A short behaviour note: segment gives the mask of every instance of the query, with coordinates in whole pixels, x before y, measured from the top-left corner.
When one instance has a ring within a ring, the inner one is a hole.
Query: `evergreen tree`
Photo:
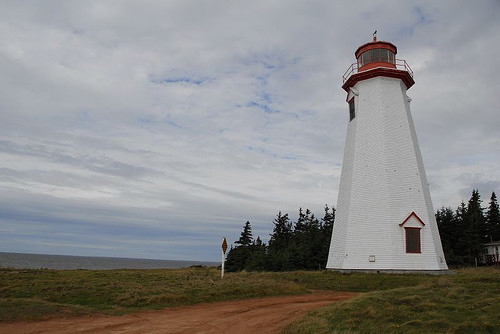
[[[303,269],[304,265],[304,240],[304,235],[306,232],[306,222],[307,218],[301,207],[299,209],[299,214],[296,222],[293,223],[293,230],[292,239],[290,243],[288,248],[289,252],[290,265],[292,270]]]
[[[305,228],[306,232],[314,234],[318,232],[320,228],[320,224],[318,220],[312,212],[308,209],[306,211],[306,215],[307,219],[305,224]]]
[[[290,251],[293,238],[292,226],[287,213],[283,215],[280,211],[274,221],[274,226],[269,243],[266,265],[268,270],[277,271],[284,271],[292,269],[290,262]]]
[[[440,232],[441,241],[446,260],[449,265],[456,265],[461,264],[461,260],[456,252],[457,244],[458,244],[459,232],[457,220],[456,216],[454,212],[451,208],[446,208],[442,207],[436,214],[436,219],[438,226],[439,234]]]
[[[486,213],[485,220],[486,218],[488,237],[487,235],[488,242],[493,241],[500,241],[500,211],[499,206],[495,192],[492,192],[489,205]]]
[[[250,259],[252,255],[251,251],[249,247],[241,246],[231,247],[227,255],[226,263],[224,268],[229,272],[234,272],[241,271],[245,269],[247,265],[247,263]]]
[[[305,247],[306,252],[304,255],[304,267],[307,269],[321,269],[323,260],[321,256],[322,248],[322,243],[323,239],[321,237],[320,223],[313,213],[308,210],[305,212],[309,211],[308,219],[306,222],[306,231],[304,249]]]
[[[456,234],[455,232],[456,239],[456,243],[453,250],[455,255],[457,265],[471,265],[466,260],[468,252],[469,242],[468,237],[466,233],[466,224],[467,208],[466,204],[462,201],[460,205],[455,212],[455,222]]]
[[[467,204],[462,202],[455,212],[448,208],[442,208],[436,212],[436,220],[438,224],[442,244],[446,259],[448,264],[453,266],[474,265],[479,258],[484,243],[494,240],[500,239],[500,235],[496,235],[497,228],[500,224],[500,213],[496,195],[493,191],[491,198],[486,214],[481,206],[481,199],[478,190],[474,188],[470,199]]]
[[[465,260],[469,265],[474,265],[476,259],[479,255],[484,243],[486,241],[486,228],[484,214],[481,205],[481,199],[478,190],[474,189],[468,203],[464,221],[465,227],[464,231],[465,233],[465,244],[467,248]]]
[[[320,240],[319,240],[321,247],[320,254],[321,264],[321,268],[325,268],[327,263],[330,245],[333,229],[335,217],[335,209],[333,206],[330,213],[329,206],[325,204],[324,215],[321,221],[320,230]]]
[[[247,247],[251,245],[253,241],[253,238],[251,229],[251,225],[249,221],[247,221],[244,226],[244,228],[242,232],[241,233],[239,240],[234,243]]]
[[[244,268],[248,271],[259,271],[266,270],[268,266],[267,263],[267,247],[258,236],[257,238],[250,247],[251,255],[246,264]]]
[[[243,230],[241,233],[239,240],[234,243],[239,245],[235,247],[231,247],[228,253],[226,263],[226,267],[228,272],[235,271],[240,271],[246,269],[247,264],[252,256],[252,251],[251,247],[253,240],[251,229],[251,225],[249,221],[247,221],[244,226]]]
[[[283,249],[287,247],[292,237],[292,225],[289,220],[288,214],[287,213],[283,215],[280,211],[274,221],[274,226],[269,243],[269,248],[273,250]]]
[[[325,234],[325,236],[328,236],[328,239],[331,239],[331,236],[333,229],[335,219],[335,215],[336,211],[334,207],[332,207],[331,212],[328,206],[329,205],[325,205],[324,212],[324,216],[322,219],[321,229],[323,234]]]
[[[299,216],[297,221],[294,226],[293,237],[293,242],[291,243],[290,254],[291,264],[294,269],[317,269],[321,267],[320,254],[320,246],[318,238],[319,236],[319,222],[314,215],[309,209],[306,209],[305,214],[300,207],[299,212]]]
[[[297,220],[294,225],[294,234],[299,234],[305,231],[305,226],[307,218],[305,213],[304,215],[302,208],[299,208],[299,215]],[[307,209],[306,213],[308,211]]]

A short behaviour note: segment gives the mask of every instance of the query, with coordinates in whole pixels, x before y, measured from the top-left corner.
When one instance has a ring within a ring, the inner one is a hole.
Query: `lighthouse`
[[[422,272],[439,273],[448,270],[442,247],[423,163],[410,110],[410,100],[406,91],[414,85],[413,73],[406,61],[396,58],[397,48],[393,43],[378,41],[375,33],[372,41],[362,45],[355,51],[356,62],[350,66],[344,75],[342,88],[347,92],[347,134],[340,182],[335,224],[333,230],[327,265],[327,269],[345,271],[406,272]]]

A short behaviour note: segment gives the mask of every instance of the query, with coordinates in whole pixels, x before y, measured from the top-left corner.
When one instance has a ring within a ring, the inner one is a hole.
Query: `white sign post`
[[[227,242],[225,237],[224,236],[222,243],[222,257],[221,274],[221,278],[225,277],[224,276],[225,259],[225,255],[227,248]]]

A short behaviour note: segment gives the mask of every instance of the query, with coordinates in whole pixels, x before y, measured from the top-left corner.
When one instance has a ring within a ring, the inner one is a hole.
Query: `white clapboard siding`
[[[407,88],[401,79],[381,75],[359,81],[352,87],[348,95],[348,101],[354,96],[356,116],[348,125],[336,215],[327,265],[327,269],[342,270],[368,270],[421,271],[447,270],[422,159],[410,110],[410,100],[406,93]],[[421,227],[421,253],[406,253],[405,231],[406,227]]]

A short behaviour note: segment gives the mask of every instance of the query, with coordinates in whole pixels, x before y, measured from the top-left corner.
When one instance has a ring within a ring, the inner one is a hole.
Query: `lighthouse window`
[[[368,52],[366,52],[362,54],[362,66],[367,64],[370,63],[370,53]]]
[[[372,62],[380,61],[381,59],[380,60],[380,55],[382,50],[377,49],[373,49],[372,51],[371,49],[371,56],[370,54]]]
[[[389,53],[389,63],[395,64],[394,63],[394,53],[390,52],[392,51],[387,50],[387,53]]]
[[[380,49],[380,57],[381,61],[385,62],[389,62],[389,51],[385,49]]]
[[[395,55],[392,51],[385,49],[373,49],[365,52],[359,57],[358,62],[360,63],[360,67],[374,62],[384,62],[395,63]]]
[[[406,253],[421,253],[420,228],[413,228],[407,227],[406,229],[405,227],[406,241]]]
[[[352,121],[355,117],[355,107],[354,98],[352,98],[349,102],[349,109],[350,121]]]

